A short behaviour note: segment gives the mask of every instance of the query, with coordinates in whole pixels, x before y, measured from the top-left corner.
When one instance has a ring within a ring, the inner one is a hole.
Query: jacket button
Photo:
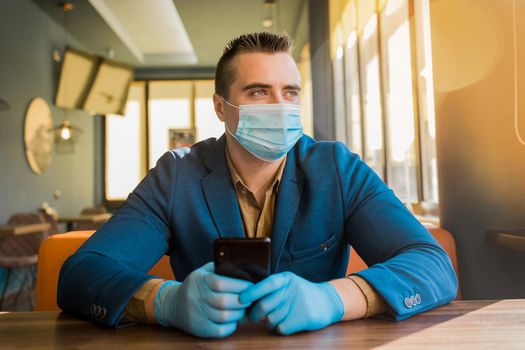
[[[410,298],[408,298],[408,297],[404,299],[404,303],[407,308],[412,308],[413,306],[413,304]]]
[[[416,300],[415,296],[411,296],[410,299],[413,306],[416,306],[418,304]]]
[[[415,298],[417,304],[421,304],[421,297],[419,293],[416,293]]]
[[[104,307],[102,307],[100,317],[102,319],[104,319],[107,313],[107,309]]]
[[[95,317],[99,318],[97,317],[99,317],[101,312],[101,308],[100,305],[96,305]]]
[[[96,309],[96,305],[95,304],[91,304],[90,307],[90,312],[89,312],[91,316],[95,316]]]

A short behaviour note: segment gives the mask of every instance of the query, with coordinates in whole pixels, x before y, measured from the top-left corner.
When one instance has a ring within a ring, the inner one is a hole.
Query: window
[[[220,137],[224,131],[223,125],[215,115],[212,99],[214,84],[212,80],[200,80],[198,81],[142,81],[133,83],[129,92],[125,116],[110,115],[106,116],[105,127],[105,197],[108,205],[119,205],[137,185],[145,175],[148,169],[154,167],[158,159],[167,151],[180,145],[184,146],[211,137]]]
[[[141,149],[144,139],[143,133],[145,121],[145,114],[144,110],[145,104],[145,84],[142,82],[136,82],[131,85],[129,92],[125,116],[113,115],[107,115],[105,121],[105,196],[107,201],[118,201],[125,199],[142,178],[145,173],[145,157]]]
[[[342,142],[347,142],[347,137],[346,133],[347,129],[346,125],[345,100],[345,82],[343,52],[343,46],[337,46],[335,56],[332,61],[333,81],[334,86],[333,89],[334,99],[335,139]],[[342,36],[341,30],[337,30],[338,36]],[[338,37],[338,42],[341,41]]]
[[[379,58],[378,38],[377,15],[374,13],[367,22],[364,28],[362,38],[360,42],[360,55],[363,101],[364,146],[364,159],[367,163],[380,177],[384,179],[384,159],[383,136],[381,90]]]
[[[213,95],[215,90],[213,81],[195,81],[195,88],[194,104],[195,112],[195,124],[197,140],[203,140],[212,137],[219,137],[224,131],[224,127],[222,122],[216,116],[213,103],[211,96]]]
[[[193,111],[193,81],[152,81],[149,85],[149,97],[148,104],[149,112],[148,116],[149,168],[153,168],[158,160],[166,151],[170,149],[170,130],[194,130]]]
[[[417,95],[419,116],[419,124],[421,155],[421,160],[423,192],[423,201],[434,203],[438,202],[437,162],[436,149],[436,140],[435,117],[432,62],[430,31],[430,10],[428,1],[414,1],[415,34],[416,58]]]
[[[429,0],[343,0],[334,2],[334,9],[343,5],[343,11],[332,11],[337,18],[331,21],[331,36],[334,88],[339,89],[343,85],[344,97],[344,117],[346,125],[346,142],[350,149],[361,156],[364,160],[394,191],[400,199],[417,207],[436,207],[438,200],[436,146],[430,34]],[[343,124],[338,120],[341,109],[340,91],[334,91],[336,125]],[[342,32],[344,41],[340,39]]]
[[[345,91],[347,130],[347,145],[352,151],[362,157],[363,156],[362,141],[361,105],[360,96],[359,65],[357,43],[357,35],[355,29],[347,36],[344,61],[345,71],[345,77],[346,87]]]
[[[406,202],[418,202],[416,171],[416,154],[415,147],[416,141],[414,105],[412,75],[412,68],[410,34],[408,10],[408,0],[389,0],[381,13],[381,42],[384,106],[386,125],[387,175],[388,183],[400,199]]]

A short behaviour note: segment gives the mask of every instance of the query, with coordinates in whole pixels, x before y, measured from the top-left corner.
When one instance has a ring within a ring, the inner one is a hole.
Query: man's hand
[[[211,262],[190,273],[183,283],[172,281],[165,282],[160,288],[155,299],[154,308],[157,321],[163,326],[168,327],[173,326],[200,337],[221,338],[232,334],[235,330],[239,321],[244,317],[246,309],[251,303],[241,303],[238,295],[253,283],[237,279],[221,276],[214,273],[214,263]]]
[[[267,326],[282,334],[286,335],[305,330],[315,330],[323,328],[342,319],[344,312],[344,306],[335,288],[329,283],[312,283],[290,272],[282,272],[268,277],[262,281],[247,288],[240,296],[240,300],[244,305],[256,302],[249,314],[249,319],[254,322],[266,318]]]

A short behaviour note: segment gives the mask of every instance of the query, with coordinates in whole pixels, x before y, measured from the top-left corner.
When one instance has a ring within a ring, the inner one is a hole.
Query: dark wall
[[[9,216],[16,212],[34,211],[45,201],[58,209],[61,214],[68,215],[78,214],[83,207],[93,206],[95,194],[95,118],[84,112],[59,110],[53,104],[60,64],[53,61],[52,50],[63,48],[65,36],[61,26],[49,18],[39,7],[29,0],[1,0],[0,5],[0,98],[9,102],[10,110],[0,112],[0,224],[5,223]],[[24,117],[29,101],[35,97],[42,97],[50,104],[55,126],[67,118],[82,131],[74,153],[65,155],[54,154],[52,163],[43,175],[37,175],[32,172],[25,158],[23,136]],[[68,37],[68,45],[83,49],[74,38]],[[62,195],[57,201],[53,197],[54,190],[60,190]]]
[[[457,242],[461,286],[464,298],[477,299],[525,298],[525,252],[491,245],[485,243],[485,231],[491,228],[525,228],[525,146],[519,143],[514,130],[514,92],[512,10],[512,0],[487,0],[481,1],[441,0],[431,2],[432,40],[434,75],[436,94],[436,126],[439,176],[441,221],[443,226],[451,231]],[[525,28],[519,20],[525,15],[525,4],[518,0],[518,65],[520,73],[518,77],[520,92],[518,99],[520,112],[519,119],[520,134],[525,135]]]

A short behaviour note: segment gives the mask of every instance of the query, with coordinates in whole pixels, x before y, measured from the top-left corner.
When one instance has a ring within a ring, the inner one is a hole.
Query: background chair
[[[0,268],[5,268],[3,285],[0,296],[0,310],[11,310],[15,311],[28,310],[32,310],[34,303],[34,295],[35,273],[40,243],[48,236],[48,231],[41,231],[34,233],[0,237]],[[39,213],[19,213],[11,216],[7,225],[37,224],[46,222],[45,218]]]
[[[38,211],[43,217],[45,221],[49,223],[51,226],[50,230],[48,232],[48,236],[53,235],[59,233],[60,231],[57,220],[58,219],[58,215],[57,213],[50,210],[41,208]]]
[[[105,223],[104,222],[98,223],[79,222],[75,224],[74,228],[76,231],[87,230],[96,230],[101,226]],[[103,206],[98,206],[96,207],[88,207],[83,209],[80,214],[82,216],[94,215],[107,213],[107,209]]]
[[[35,302],[35,311],[50,311],[59,310],[56,300],[57,298],[57,287],[59,274],[61,267],[65,260],[77,250],[95,231],[74,231],[52,236],[42,242],[39,253],[38,268],[36,281]],[[166,279],[175,279],[169,263],[169,257],[163,256],[159,261],[148,273]]]

